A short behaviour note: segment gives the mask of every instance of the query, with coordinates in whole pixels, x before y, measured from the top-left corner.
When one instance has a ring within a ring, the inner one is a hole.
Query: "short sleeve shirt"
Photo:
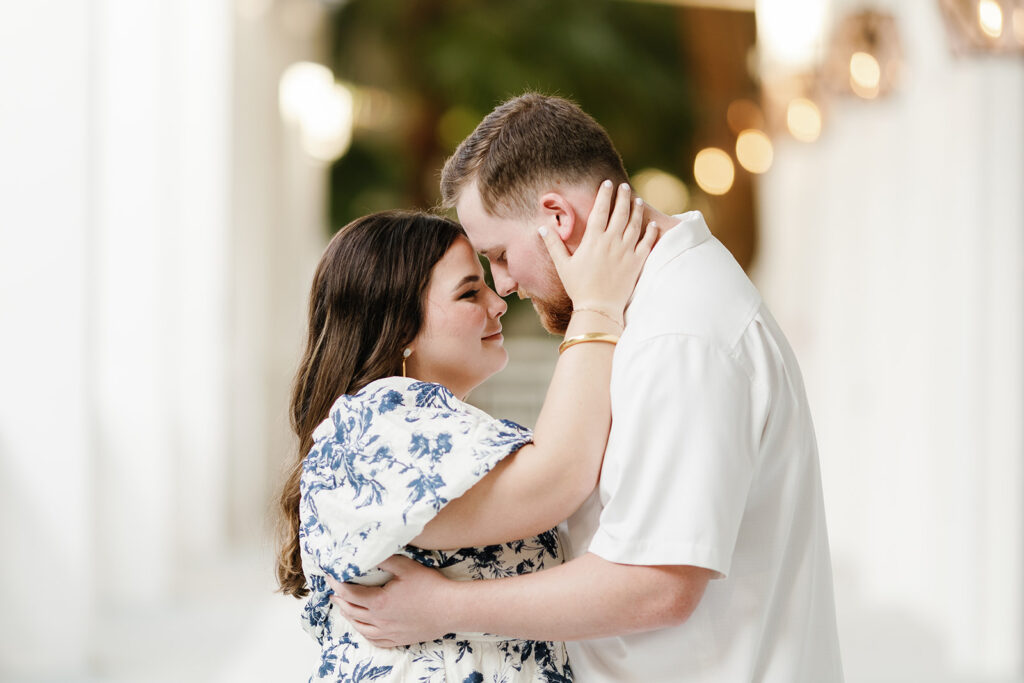
[[[756,290],[727,250],[712,236],[698,211],[680,216],[680,224],[666,233],[650,256],[627,312],[627,327],[615,352],[611,385],[613,422],[598,491],[567,523],[570,555],[591,552],[611,562],[639,565],[691,565],[711,569],[720,580],[711,582],[693,616],[680,626],[649,633],[569,644],[570,656],[580,680],[692,683],[699,681],[833,682],[842,680],[836,631],[831,573],[817,453],[809,409],[795,357]]]

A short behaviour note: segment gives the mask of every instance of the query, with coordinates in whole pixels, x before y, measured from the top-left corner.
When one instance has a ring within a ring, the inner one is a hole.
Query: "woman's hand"
[[[606,180],[600,186],[580,244],[571,256],[558,235],[544,228],[539,229],[562,283],[576,310],[592,310],[620,318],[626,304],[632,293],[644,263],[658,237],[658,229],[654,222],[649,223],[641,240],[640,236],[644,207],[641,199],[632,200],[630,186],[624,183],[619,186],[614,210],[611,209],[611,200],[615,191],[611,182]]]

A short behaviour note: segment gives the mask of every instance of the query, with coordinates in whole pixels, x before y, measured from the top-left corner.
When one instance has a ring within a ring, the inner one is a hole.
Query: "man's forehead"
[[[466,186],[457,199],[455,208],[459,219],[474,249],[483,256],[492,256],[507,248],[508,244],[516,239],[521,227],[516,220],[495,215],[488,212],[483,205],[475,179]]]

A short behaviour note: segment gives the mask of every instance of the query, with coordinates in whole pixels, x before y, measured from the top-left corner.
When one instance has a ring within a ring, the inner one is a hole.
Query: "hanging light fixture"
[[[957,56],[972,53],[1024,54],[1024,0],[939,0],[952,49]]]
[[[824,78],[827,89],[839,93],[851,93],[865,99],[874,99],[889,94],[898,83],[903,61],[902,50],[895,18],[890,14],[872,10],[867,10],[847,15],[838,25],[831,42],[824,69]]]

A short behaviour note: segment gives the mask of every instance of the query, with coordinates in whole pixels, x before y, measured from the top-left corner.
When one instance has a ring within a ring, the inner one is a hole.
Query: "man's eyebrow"
[[[477,282],[481,281],[480,275],[472,274],[464,277],[459,281],[452,291],[456,291],[463,286],[468,283],[473,282]]]

